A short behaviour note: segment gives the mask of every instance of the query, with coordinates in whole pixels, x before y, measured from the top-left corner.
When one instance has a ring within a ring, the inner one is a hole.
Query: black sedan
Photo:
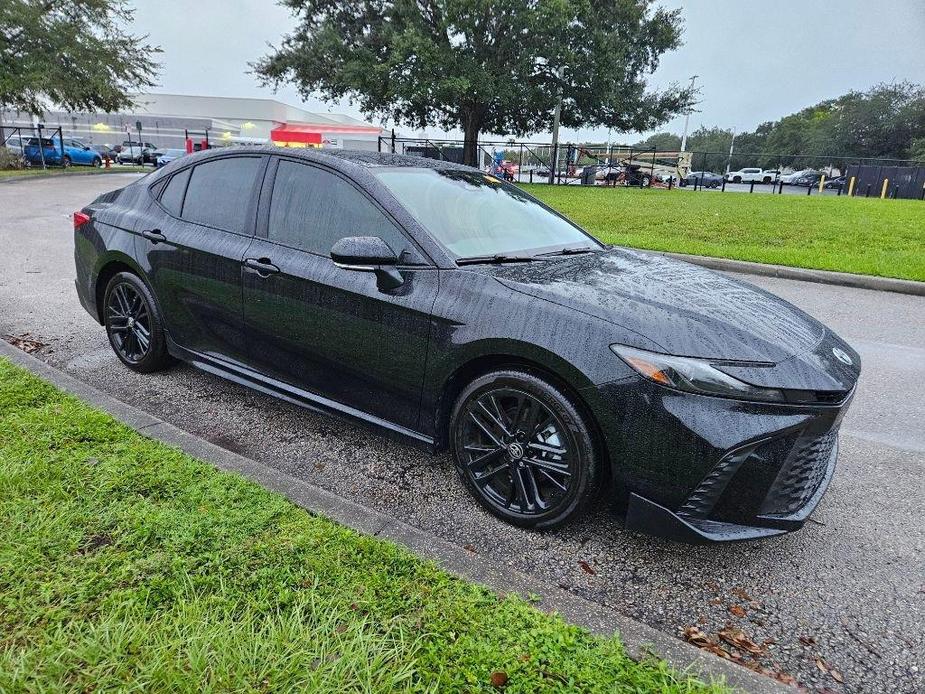
[[[824,174],[817,172],[810,172],[802,175],[794,179],[791,183],[792,185],[806,187],[810,187],[818,185]]]
[[[721,186],[723,181],[723,177],[715,173],[707,171],[691,171],[684,177],[680,179],[678,184],[683,187],[686,186],[695,186],[710,188],[717,188]]]
[[[835,469],[838,429],[860,375],[859,355],[830,330],[788,303],[745,282],[660,256],[603,244],[514,185],[474,169],[436,160],[364,152],[237,148],[186,156],[120,190],[105,194],[74,215],[77,294],[86,310],[105,327],[114,352],[130,370],[156,372],[178,358],[217,375],[301,405],[349,417],[426,448],[451,450],[464,485],[487,510],[514,524],[537,528],[555,527],[597,502],[622,501],[629,528],[691,541],[757,538],[800,528],[823,494]]]

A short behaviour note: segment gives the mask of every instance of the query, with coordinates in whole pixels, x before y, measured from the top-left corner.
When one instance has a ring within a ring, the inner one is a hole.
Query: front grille
[[[677,512],[683,517],[749,525],[756,523],[756,517],[762,515],[788,516],[800,510],[815,494],[825,477],[831,454],[837,438],[837,420],[816,421],[802,430],[791,431],[747,448],[741,448],[724,456],[693,491]]]
[[[809,434],[802,436],[798,441],[767,494],[761,509],[761,515],[787,515],[798,511],[814,494],[824,479],[831,454],[837,438],[837,430],[833,429],[822,436]]]

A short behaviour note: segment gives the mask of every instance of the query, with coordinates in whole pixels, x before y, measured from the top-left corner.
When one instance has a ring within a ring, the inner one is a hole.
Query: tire
[[[166,369],[173,361],[168,353],[161,315],[156,301],[147,286],[135,274],[120,271],[109,282],[105,290],[103,304],[104,324],[111,347],[123,364],[136,372],[148,373]]]
[[[741,183],[742,181],[742,180],[741,176],[736,176],[733,178],[733,182],[736,183]]]
[[[475,379],[459,395],[450,420],[450,441],[457,471],[470,494],[490,513],[514,525],[538,529],[551,529],[579,517],[591,501],[596,498],[601,476],[601,464],[591,427],[571,398],[556,386],[533,374],[515,369],[493,371]]]
[[[70,167],[72,163],[71,159],[69,155],[64,155],[63,159],[62,160],[62,165],[65,169],[66,168]]]
[[[772,179],[769,177],[764,177],[762,181],[764,184],[768,184],[770,183]]]
[[[100,168],[102,165],[102,161],[99,157],[95,157],[92,162],[92,166],[96,168]]]

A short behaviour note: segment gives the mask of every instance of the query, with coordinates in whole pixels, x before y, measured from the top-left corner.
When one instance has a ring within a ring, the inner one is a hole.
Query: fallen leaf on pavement
[[[596,575],[597,572],[584,560],[579,560],[579,564],[584,572],[590,575]]]
[[[476,551],[475,546],[471,544],[467,544],[463,546],[465,550],[471,553],[475,553]]]
[[[732,605],[728,607],[728,611],[733,615],[737,617],[742,618],[746,616],[746,610],[740,605]]]
[[[711,642],[705,633],[696,626],[689,626],[683,632],[683,638],[690,643],[696,646],[703,648],[711,644]]]
[[[500,671],[496,671],[491,674],[490,681],[491,685],[496,688],[500,688],[504,687],[507,683],[509,678],[506,672]]]
[[[799,642],[805,646],[810,646],[816,644],[816,638],[809,636],[799,636]]]
[[[761,655],[765,650],[763,647],[756,643],[744,633],[741,629],[733,627],[727,627],[718,632],[719,637],[724,641],[739,649],[755,655]]]
[[[816,667],[824,674],[829,674],[829,669],[827,665],[823,659],[818,656],[815,660]]]
[[[840,683],[844,683],[844,679],[842,674],[838,671],[833,669],[829,671],[831,675],[834,680]]]
[[[32,354],[47,346],[47,344],[35,339],[29,337],[30,333],[25,333],[19,336],[7,335],[3,336],[6,341],[28,354]]]
[[[731,590],[731,593],[741,600],[745,602],[750,602],[752,599],[750,595],[742,588],[736,587]]]

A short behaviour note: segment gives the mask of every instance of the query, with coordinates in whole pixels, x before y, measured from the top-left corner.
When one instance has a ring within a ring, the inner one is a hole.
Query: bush
[[[0,150],[0,169],[19,169],[23,168],[24,164],[22,156],[18,153],[6,147],[2,147]]]

